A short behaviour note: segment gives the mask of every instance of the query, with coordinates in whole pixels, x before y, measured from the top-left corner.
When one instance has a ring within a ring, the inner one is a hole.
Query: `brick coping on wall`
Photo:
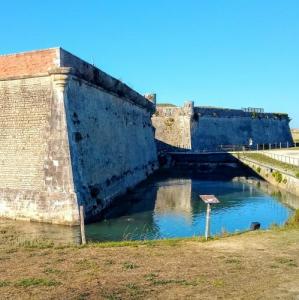
[[[0,55],[0,81],[14,80],[19,79],[24,79],[32,77],[39,77],[48,76],[51,69],[68,67],[72,69],[71,75],[79,78],[121,98],[126,99],[152,112],[154,111],[155,105],[143,96],[119,80],[111,76],[83,60],[60,47],[55,47],[46,49],[10,54]]]

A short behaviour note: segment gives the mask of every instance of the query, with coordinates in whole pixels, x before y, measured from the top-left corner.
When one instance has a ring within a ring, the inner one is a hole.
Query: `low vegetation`
[[[245,152],[241,154],[241,156],[267,165],[275,167],[284,171],[290,174],[299,178],[299,166],[297,166],[279,161],[260,153]],[[274,175],[277,177],[277,182],[281,182],[282,178],[277,174]]]
[[[47,240],[21,241],[21,233],[14,227],[0,228],[0,294],[3,299],[156,299],[190,299],[199,298],[245,299],[273,299],[274,296],[281,299],[295,299],[299,294],[299,210],[297,210],[284,226],[274,226],[269,231],[254,231],[233,235],[226,234],[226,238],[216,237],[207,242],[200,237],[154,241],[133,241],[102,243],[91,243],[84,246],[70,245],[60,245]]]
[[[281,173],[278,171],[276,171],[272,173],[272,176],[275,178],[276,182],[281,183],[283,178]]]

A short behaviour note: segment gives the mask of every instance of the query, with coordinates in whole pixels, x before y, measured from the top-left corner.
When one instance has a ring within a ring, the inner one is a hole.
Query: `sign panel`
[[[205,202],[207,204],[217,204],[221,202],[214,196],[216,195],[200,195],[201,200]]]

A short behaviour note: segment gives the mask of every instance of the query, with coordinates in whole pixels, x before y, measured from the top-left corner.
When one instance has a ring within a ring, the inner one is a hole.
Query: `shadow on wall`
[[[247,166],[242,163],[239,159],[230,153],[231,149],[227,148],[223,148],[221,151],[215,152],[194,152],[191,150],[173,146],[163,142],[156,140],[159,145],[158,157],[160,168],[170,170],[169,176],[175,178],[191,178],[189,176],[203,180],[207,179],[212,180],[231,180],[235,177],[245,176],[246,177],[257,177],[262,180],[263,180],[261,176],[253,171]],[[154,176],[158,176],[156,172]]]
[[[158,154],[170,152],[183,152],[190,151],[192,150],[188,149],[171,145],[155,138],[155,140],[157,147]]]

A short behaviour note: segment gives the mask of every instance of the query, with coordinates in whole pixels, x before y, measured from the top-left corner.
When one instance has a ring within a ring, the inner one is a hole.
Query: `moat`
[[[257,221],[261,223],[261,228],[266,229],[275,224],[282,225],[289,217],[295,208],[299,208],[299,198],[285,192],[280,191],[263,181],[253,177],[234,177],[230,179],[219,178],[213,180],[204,175],[200,176],[180,176],[168,173],[153,176],[126,195],[120,198],[115,205],[108,210],[103,219],[99,222],[86,225],[86,236],[88,241],[109,241],[157,239],[200,236],[204,235],[206,206],[199,198],[199,194],[215,194],[222,203],[212,206],[211,225],[211,234],[216,235],[248,230],[252,221]],[[12,224],[16,225],[24,232],[23,239],[48,238],[60,242],[76,242],[80,240],[79,228],[35,223],[10,221],[1,219],[0,227]]]

